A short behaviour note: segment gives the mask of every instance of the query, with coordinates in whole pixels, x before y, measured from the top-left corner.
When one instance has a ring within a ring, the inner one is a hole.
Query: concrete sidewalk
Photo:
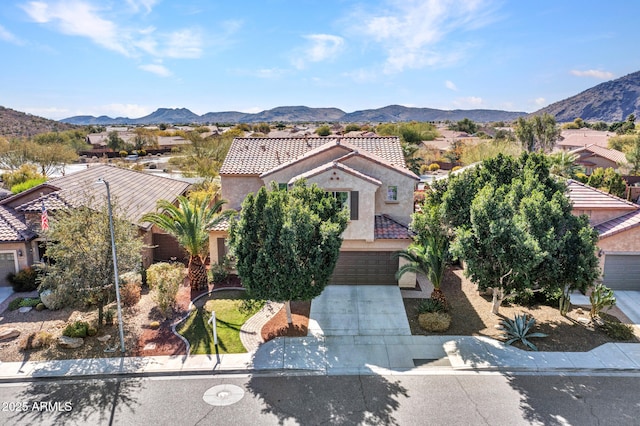
[[[338,375],[398,375],[417,375],[448,374],[464,372],[520,372],[558,374],[565,373],[604,374],[625,373],[640,374],[640,343],[609,343],[587,352],[531,352],[518,349],[489,338],[464,336],[328,336],[324,337],[279,338],[260,346],[257,351],[247,354],[139,357],[32,362],[0,362],[0,381],[61,377],[129,375],[256,373]]]

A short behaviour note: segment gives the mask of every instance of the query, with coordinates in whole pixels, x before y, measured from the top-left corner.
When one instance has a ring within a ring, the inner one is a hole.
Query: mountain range
[[[547,113],[553,115],[558,122],[567,122],[579,117],[586,121],[603,121],[608,123],[625,120],[631,114],[640,115],[640,71],[616,79],[599,84],[576,95],[550,105],[532,114]]]
[[[65,123],[80,125],[107,125],[126,124],[130,125],[147,124],[234,123],[281,122],[401,122],[412,121],[457,121],[466,118],[477,122],[510,121],[527,114],[523,112],[513,112],[498,110],[479,109],[469,110],[441,110],[437,109],[408,107],[397,105],[392,105],[381,108],[357,111],[351,113],[347,113],[337,108],[314,108],[303,106],[282,106],[256,113],[245,113],[233,111],[221,112],[210,112],[200,116],[185,108],[160,108],[151,114],[140,118],[133,118],[122,117],[112,118],[105,116],[96,117],[92,116],[76,116],[60,120]]]

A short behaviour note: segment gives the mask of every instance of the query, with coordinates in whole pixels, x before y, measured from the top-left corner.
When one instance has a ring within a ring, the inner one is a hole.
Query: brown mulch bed
[[[285,306],[262,327],[261,335],[264,341],[268,341],[277,337],[302,337],[307,336],[309,317],[311,302],[305,301],[291,301],[292,324],[288,325]]]
[[[542,351],[588,351],[603,344],[614,341],[601,329],[578,322],[579,318],[589,318],[588,308],[583,309],[573,306],[566,318],[560,315],[558,308],[541,305],[537,305],[529,308],[516,305],[501,305],[499,315],[491,314],[491,296],[480,295],[476,286],[464,277],[462,269],[455,268],[448,270],[441,288],[447,299],[452,320],[449,330],[442,333],[425,332],[417,322],[418,306],[422,299],[406,298],[404,302],[411,329],[413,335],[465,335],[490,337],[500,340],[501,331],[496,328],[501,319],[511,319],[517,314],[527,313],[536,319],[536,331],[548,334],[546,338],[532,338],[531,341]],[[606,316],[615,321],[625,316],[615,307],[607,313],[615,316]],[[637,338],[631,342],[638,342]]]

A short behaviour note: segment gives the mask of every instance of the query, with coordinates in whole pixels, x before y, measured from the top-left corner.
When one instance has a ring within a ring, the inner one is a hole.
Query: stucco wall
[[[249,193],[256,193],[263,185],[263,181],[257,176],[235,176],[221,175],[221,186],[222,198],[228,202],[223,205],[223,209],[230,209],[239,210],[244,199]]]
[[[387,214],[396,220],[404,224],[408,224],[413,210],[413,202],[414,188],[417,180],[403,174],[395,170],[383,166],[364,158],[355,156],[343,162],[344,164],[357,170],[382,182],[382,187],[377,191],[375,199],[375,214]],[[387,189],[390,185],[398,187],[398,202],[387,202]]]
[[[375,193],[379,190],[377,185],[350,174],[338,169],[331,169],[310,178],[306,181],[310,184],[316,184],[320,187],[328,191],[358,191],[358,220],[350,220],[347,227],[342,235],[343,239],[359,239],[367,241],[373,241],[374,237]]]
[[[629,213],[634,210],[630,209],[573,209],[572,214],[579,216],[585,213],[589,218],[590,224],[594,226]]]
[[[599,258],[599,265],[602,273],[604,270],[604,265],[607,254],[640,254],[640,227],[635,227],[623,232],[618,233],[608,237],[599,239],[597,246],[601,252]]]

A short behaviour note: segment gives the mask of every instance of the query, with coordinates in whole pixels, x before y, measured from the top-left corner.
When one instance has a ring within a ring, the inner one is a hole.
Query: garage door
[[[14,253],[10,252],[11,253],[0,253],[0,286],[8,286],[10,285],[6,277],[10,273],[16,273]]]
[[[606,286],[615,290],[640,290],[640,255],[617,255],[607,254],[605,260],[603,282]]]
[[[395,274],[397,270],[398,259],[393,256],[393,252],[341,252],[335,269],[329,284],[336,285],[397,285]]]

